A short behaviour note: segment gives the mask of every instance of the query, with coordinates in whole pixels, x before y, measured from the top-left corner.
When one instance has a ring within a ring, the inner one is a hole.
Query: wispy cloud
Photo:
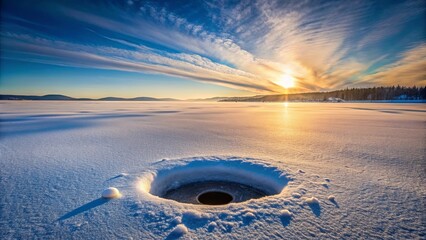
[[[426,44],[422,44],[409,50],[402,54],[401,58],[395,62],[377,69],[375,73],[368,75],[363,78],[361,82],[365,83],[381,85],[395,85],[396,83],[402,85],[426,85]]]
[[[20,35],[7,33],[2,36],[6,37],[3,42],[3,46],[10,51],[21,51],[27,54],[26,58],[32,60],[56,65],[119,70],[123,71],[160,73],[193,79],[221,85],[231,87],[260,92],[269,92],[274,91],[273,85],[259,84],[255,82],[256,77],[250,74],[237,69],[231,68],[223,64],[215,63],[208,59],[200,56],[180,53],[173,54],[159,51],[153,52],[148,48],[141,47],[136,50],[128,50],[110,47],[88,46],[59,41],[54,41],[42,38],[35,38],[28,35]]]
[[[22,54],[13,57],[23,60],[78,67],[109,69],[124,71],[161,73],[259,93],[279,92],[283,89],[275,83],[284,73],[290,72],[298,82],[294,91],[325,90],[360,84],[425,84],[425,45],[421,43],[418,47],[399,52],[401,58],[371,71],[374,61],[386,53],[357,54],[378,43],[382,44],[386,39],[403,31],[409,21],[425,14],[425,6],[419,1],[411,1],[391,6],[384,11],[376,22],[372,20],[372,3],[368,1],[326,2],[319,4],[308,1],[285,2],[281,1],[245,1],[234,4],[223,1],[205,1],[203,6],[209,14],[197,21],[161,4],[130,1],[126,3],[106,2],[96,5],[87,3],[82,6],[53,3],[48,7],[35,10],[82,26],[104,40],[83,43],[58,36],[49,31],[35,30],[20,23],[32,21],[21,16],[9,16],[23,20],[10,23],[20,28],[16,33],[8,27],[1,34],[3,51]],[[421,33],[421,27],[413,30]]]
[[[358,43],[358,49],[381,41],[382,40],[397,34],[403,29],[404,25],[412,19],[417,16],[425,14],[425,2],[423,1],[414,0],[412,1],[400,2],[393,6],[389,8],[384,10],[380,15],[374,17],[378,19],[373,25],[362,30],[363,36]]]

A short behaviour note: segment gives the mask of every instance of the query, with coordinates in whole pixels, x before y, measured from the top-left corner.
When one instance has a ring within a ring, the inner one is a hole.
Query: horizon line
[[[68,97],[73,99],[71,100],[95,100],[93,101],[101,100],[105,98],[116,98],[129,100],[137,98],[149,98],[161,100],[168,99],[176,101],[182,101],[199,100],[219,98],[246,98],[260,96],[267,96],[290,95],[304,94],[321,93],[329,93],[339,91],[354,89],[361,89],[384,88],[398,87],[403,88],[426,88],[426,86],[415,86],[417,85],[410,86],[406,86],[402,85],[398,85],[388,86],[383,86],[363,87],[355,88],[357,87],[350,88],[348,87],[340,89],[323,91],[300,92],[294,93],[290,93],[268,94],[253,95],[241,96],[220,96],[201,98],[190,98],[184,99],[169,97],[160,97],[142,96],[128,97],[110,96],[106,96],[98,98],[86,97],[75,97],[68,95],[60,93],[49,93],[40,95],[28,94],[17,94],[1,93],[0,91],[0,96],[8,95],[12,96],[33,97],[58,96]]]

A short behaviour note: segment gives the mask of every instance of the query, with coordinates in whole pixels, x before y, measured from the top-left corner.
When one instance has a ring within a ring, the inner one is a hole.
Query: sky
[[[338,0],[297,0],[293,1],[271,0],[214,1],[210,0],[190,1],[144,1],[130,0],[112,1],[100,0],[84,1],[2,0],[1,4],[0,53],[0,94],[64,94],[69,96],[98,98],[107,96],[126,97],[148,96],[187,99],[223,96],[243,96],[300,92],[327,91],[345,88],[400,85],[405,86],[426,86],[426,2],[422,0],[399,1],[391,0],[376,1]]]

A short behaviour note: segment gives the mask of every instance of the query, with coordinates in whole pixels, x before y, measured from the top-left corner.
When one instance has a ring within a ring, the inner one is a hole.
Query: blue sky
[[[383,85],[426,85],[426,52],[425,31],[426,3],[422,1],[352,1],[264,1],[129,1],[25,1],[3,0],[1,8],[1,59],[0,92],[4,94],[37,94],[59,93],[76,97],[135,96],[170,97],[185,99],[221,96],[238,96],[260,94],[273,94],[285,92],[281,79],[291,79],[294,86],[287,91],[294,92],[325,91],[350,87],[363,87]]]

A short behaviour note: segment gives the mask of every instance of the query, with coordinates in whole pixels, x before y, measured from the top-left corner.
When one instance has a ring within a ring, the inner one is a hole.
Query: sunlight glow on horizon
[[[287,89],[291,88],[295,86],[295,78],[294,78],[289,70],[287,70],[280,78],[276,83],[286,89]]]

